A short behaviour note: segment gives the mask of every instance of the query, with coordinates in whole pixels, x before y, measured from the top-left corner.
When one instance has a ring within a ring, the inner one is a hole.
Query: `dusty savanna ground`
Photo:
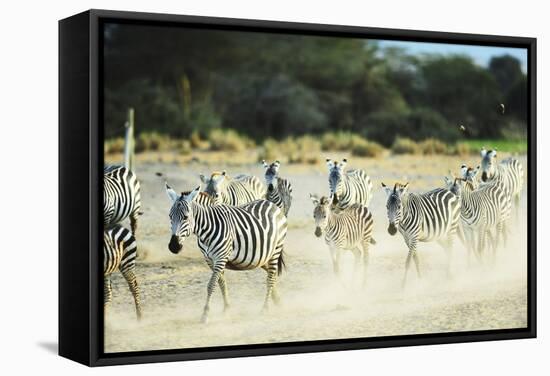
[[[170,205],[161,179],[154,174],[162,171],[176,190],[190,190],[199,184],[198,174],[224,169],[230,174],[250,173],[263,178],[263,168],[258,164],[245,163],[251,155],[197,154],[189,158],[169,153],[137,155],[136,172],[142,185],[142,209],[137,236],[139,251],[137,274],[141,288],[144,318],[140,323],[136,321],[132,299],[125,282],[119,274],[113,274],[113,301],[106,314],[105,352],[115,352],[330,339],[525,327],[527,323],[526,189],[523,190],[520,219],[512,225],[511,239],[499,253],[496,264],[468,264],[465,250],[457,240],[454,248],[451,278],[446,275],[446,255],[437,244],[424,243],[418,248],[424,277],[418,280],[412,267],[408,284],[404,290],[400,286],[407,249],[400,234],[392,237],[388,234],[384,194],[380,188],[380,182],[410,181],[410,191],[417,192],[443,186],[443,176],[450,169],[457,171],[462,162],[477,164],[480,158],[402,156],[373,159],[348,157],[348,168],[364,168],[374,181],[374,196],[370,208],[374,216],[376,245],[371,247],[367,287],[363,290],[351,282],[352,254],[343,257],[345,281],[341,283],[333,275],[329,252],[323,240],[315,237],[309,193],[327,194],[328,186],[325,162],[315,165],[282,165],[280,173],[293,183],[294,198],[289,216],[289,230],[285,247],[287,268],[277,284],[284,303],[265,314],[260,313],[265,293],[265,271],[226,272],[232,309],[224,314],[220,290],[214,293],[209,325],[200,324],[210,272],[197,246],[194,236],[187,240],[181,253],[175,256],[166,248],[170,237],[168,214]],[[107,163],[120,162],[121,156],[107,157]],[[329,157],[340,160],[342,154],[330,153]],[[520,157],[525,169],[527,159]]]

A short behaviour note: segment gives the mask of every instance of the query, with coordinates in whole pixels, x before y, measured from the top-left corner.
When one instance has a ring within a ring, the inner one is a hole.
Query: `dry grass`
[[[406,138],[397,138],[392,146],[392,152],[399,155],[402,154],[421,154],[422,150],[418,143],[410,139]]]

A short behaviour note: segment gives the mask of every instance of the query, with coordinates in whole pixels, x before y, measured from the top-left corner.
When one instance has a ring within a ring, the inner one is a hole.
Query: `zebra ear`
[[[262,164],[264,168],[268,168],[269,166],[264,159],[263,161],[262,159]]]
[[[172,202],[175,202],[179,197],[179,196],[165,181],[165,186],[166,192],[169,198]]]
[[[208,184],[208,179],[202,174],[199,175],[199,176],[202,183],[207,184]]]
[[[496,158],[497,156],[497,152],[495,148],[493,151],[492,149],[489,153],[489,156],[492,157]]]
[[[480,153],[482,158],[484,158],[486,156],[487,152],[488,151],[484,148],[486,147],[482,147],[481,151]]]
[[[192,202],[200,191],[201,187],[200,185],[199,185],[184,198],[187,202]]]
[[[339,164],[339,168],[342,170],[344,169],[347,164],[347,159],[344,158]]]
[[[326,160],[327,168],[328,166],[329,170],[333,170],[332,169],[334,166],[334,162],[330,159],[327,158]]]
[[[317,196],[317,195],[310,194],[310,198],[315,206],[317,206],[319,203],[320,202],[318,197]]]
[[[388,187],[382,182],[381,184],[384,192],[385,192],[387,196],[390,196],[392,194],[393,190],[389,187]]]
[[[400,186],[399,191],[400,195],[402,195],[406,193],[408,189],[409,184],[408,182],[405,184]]]
[[[446,185],[448,188],[452,187],[453,183],[451,179],[447,176],[444,176],[444,180]]]

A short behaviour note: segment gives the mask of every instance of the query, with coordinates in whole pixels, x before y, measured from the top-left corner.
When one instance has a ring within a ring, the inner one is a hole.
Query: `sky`
[[[456,44],[433,43],[380,40],[379,47],[398,47],[403,48],[408,52],[413,54],[426,53],[431,53],[447,55],[448,54],[458,54],[469,55],[478,65],[487,66],[490,60],[493,56],[500,56],[506,54],[516,57],[521,63],[523,72],[527,72],[527,49],[518,48],[460,45]]]

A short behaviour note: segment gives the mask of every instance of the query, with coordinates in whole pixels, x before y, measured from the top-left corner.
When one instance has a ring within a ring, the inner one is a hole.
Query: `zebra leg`
[[[277,294],[273,294],[276,285],[278,273],[278,255],[277,258],[273,258],[270,260],[266,270],[267,272],[267,277],[266,282],[267,288],[266,295],[262,311],[268,311],[271,299],[277,302],[279,298]]]
[[[220,289],[222,293],[224,304],[224,312],[227,312],[230,306],[228,296],[226,281],[225,279],[224,272],[222,271],[219,278],[218,282]]]
[[[333,264],[333,271],[337,278],[341,281],[340,262],[340,251],[338,248],[331,246],[330,248],[331,256]]]
[[[352,250],[354,258],[354,263],[353,276],[352,285],[355,285],[358,278],[359,272],[361,265],[361,260],[363,253],[361,249],[360,248],[356,248]]]
[[[367,283],[367,273],[369,262],[369,242],[365,242],[364,244],[363,242],[363,287],[364,289]]]
[[[135,306],[137,318],[140,321],[142,317],[141,304],[140,291],[136,276],[133,269],[127,269],[122,271],[121,271],[124,277],[127,282],[134,299]]]
[[[216,284],[218,284],[219,278],[220,278],[221,270],[217,270],[215,267],[214,270],[210,279],[207,286],[207,296],[206,303],[204,307],[201,322],[205,324],[208,322],[208,316],[210,309],[210,305],[212,294],[215,288]]]
[[[451,237],[450,236],[446,238],[446,239],[439,242],[440,244],[444,249],[446,253],[447,257],[447,277],[450,278],[451,276],[451,272],[452,252],[452,246],[453,242]]]
[[[112,290],[111,281],[109,276],[105,276],[104,279],[104,315],[106,311],[108,305],[111,301],[112,299]]]
[[[271,293],[271,297],[273,301],[276,305],[279,305],[280,303],[280,297],[278,293],[278,291],[275,284],[272,286]],[[268,265],[264,265],[262,268],[267,272],[269,277],[269,267]],[[277,271],[278,273],[278,268]]]
[[[137,210],[134,211],[134,212],[130,214],[129,219],[130,217],[130,221],[131,231],[134,236],[136,235],[137,225],[137,220],[139,215],[139,211]]]

